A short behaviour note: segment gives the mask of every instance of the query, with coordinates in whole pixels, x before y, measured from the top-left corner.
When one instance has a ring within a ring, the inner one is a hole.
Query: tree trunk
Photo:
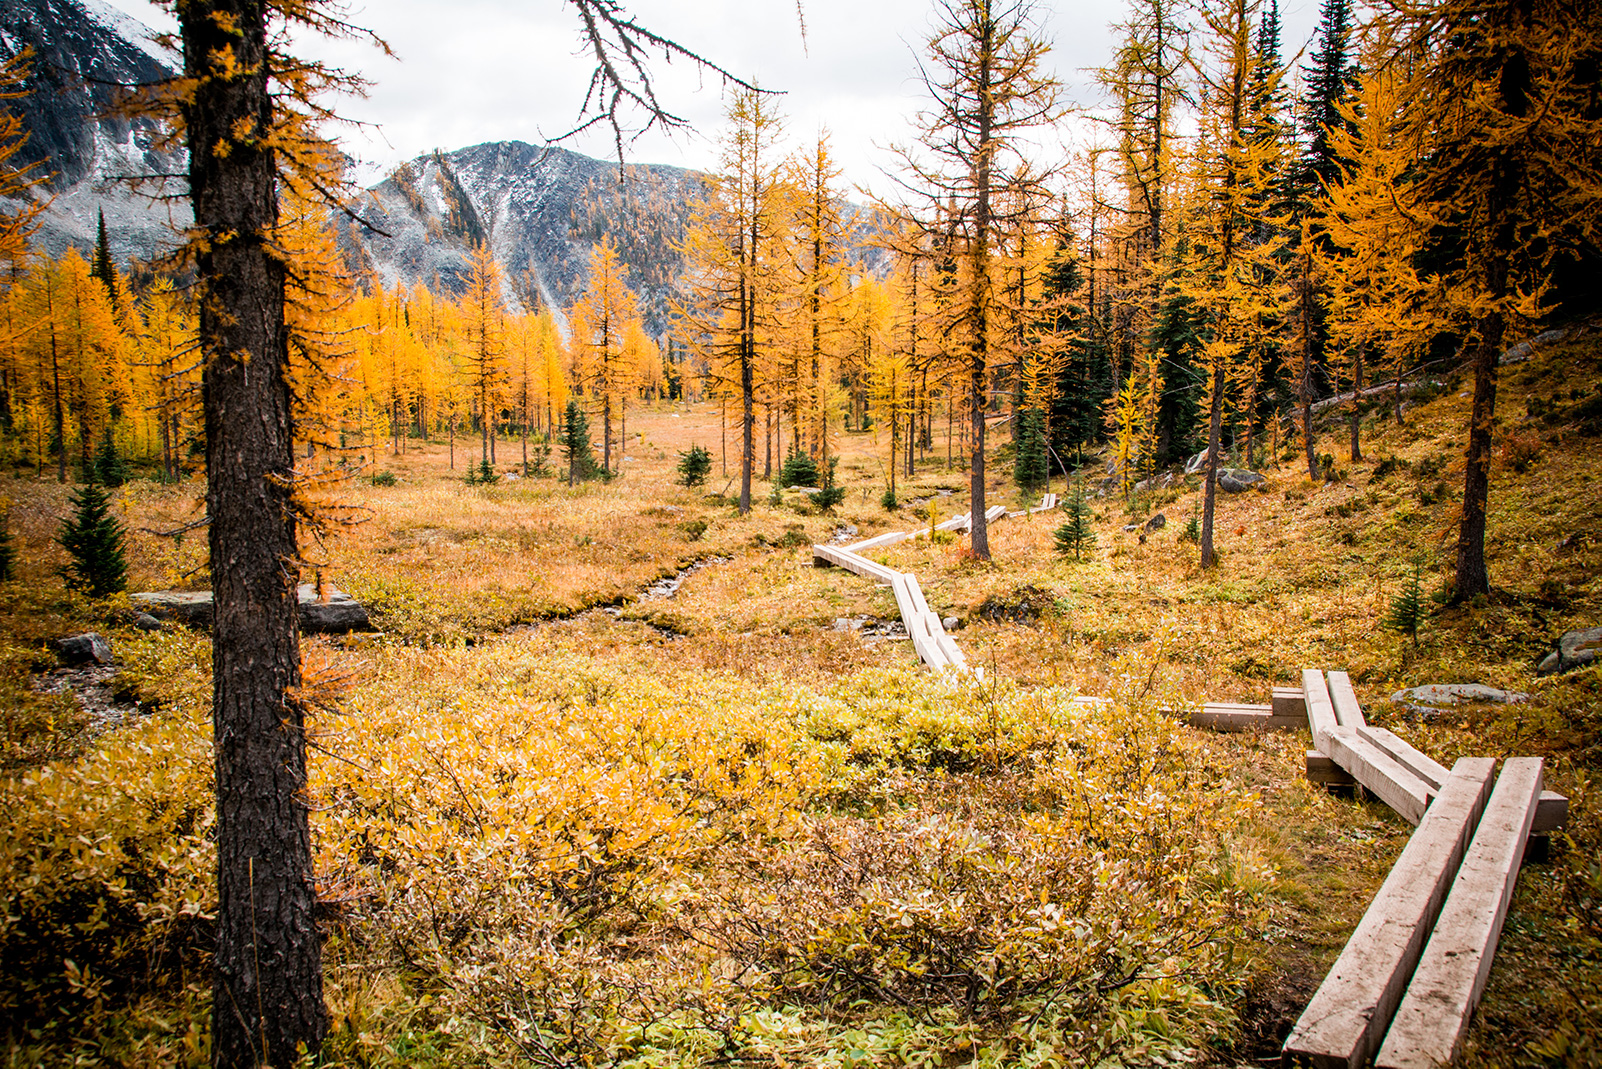
[[[1209,427],[1203,514],[1200,536],[1201,566],[1205,569],[1213,566],[1217,559],[1213,542],[1215,502],[1216,498],[1218,459],[1221,447],[1221,435],[1223,400],[1225,376],[1220,368],[1213,372],[1210,386]]]
[[[284,310],[285,268],[273,243],[278,219],[276,163],[268,135],[273,109],[266,78],[266,7],[250,0],[193,0],[179,8],[187,76],[196,79],[193,98],[183,106],[190,148],[190,189],[196,225],[204,239],[197,247],[206,434],[210,553],[213,588],[213,707],[217,803],[218,904],[212,1028],[212,1063],[219,1067],[288,1066],[301,1048],[317,1053],[326,1031],[307,807],[304,720],[292,692],[300,680],[297,597],[298,559],[292,495],[293,441]],[[209,73],[218,56],[228,57],[231,77]]]
[[[1483,317],[1475,327],[1478,338],[1473,365],[1475,384],[1466,457],[1465,484],[1460,531],[1457,546],[1453,598],[1459,602],[1490,591],[1484,552],[1489,473],[1498,364],[1505,328],[1504,316],[1498,311]]]
[[[1359,343],[1353,355],[1353,393],[1351,409],[1349,415],[1350,445],[1350,459],[1353,464],[1363,460],[1360,445],[1360,408],[1364,377],[1364,357],[1363,344]]]

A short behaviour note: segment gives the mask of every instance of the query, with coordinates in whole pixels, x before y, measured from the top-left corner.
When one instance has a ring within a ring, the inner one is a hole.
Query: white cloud
[[[339,111],[374,128],[343,134],[348,151],[369,162],[368,174],[436,148],[447,150],[496,139],[536,142],[565,132],[574,122],[591,66],[581,54],[578,21],[567,3],[487,0],[355,0],[349,19],[388,40],[400,59],[390,60],[362,42],[306,41],[308,52],[366,76],[373,83],[368,99],[347,101]],[[778,104],[794,141],[805,142],[826,125],[848,182],[887,190],[879,170],[894,163],[879,147],[912,136],[911,118],[924,103],[915,57],[929,31],[933,9],[929,0],[801,0],[808,34],[803,45],[795,0],[635,0],[627,8],[640,22],[744,77],[785,93]],[[682,62],[654,66],[664,101],[701,134],[648,135],[629,147],[630,159],[703,168],[714,166],[723,106],[718,79]],[[1090,104],[1095,94],[1086,69],[1108,61],[1114,37],[1108,24],[1122,15],[1121,7],[1066,3],[1040,8],[1045,31],[1057,46],[1050,59],[1071,100]],[[1286,52],[1295,52],[1317,19],[1317,0],[1300,0],[1284,7]],[[171,29],[171,19],[143,0],[110,1],[150,25]],[[594,129],[568,146],[604,158],[613,152],[609,132]]]

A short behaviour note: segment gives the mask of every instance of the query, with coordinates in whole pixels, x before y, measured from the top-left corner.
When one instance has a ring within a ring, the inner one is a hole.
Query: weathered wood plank
[[[932,668],[944,668],[949,662],[936,643],[932,641],[918,611],[912,591],[915,578],[908,573],[895,572],[891,584],[903,621],[912,639],[920,660]]]
[[[1425,782],[1372,743],[1359,737],[1352,728],[1337,727],[1327,736],[1324,751],[1366,788],[1374,793],[1400,815],[1415,825],[1419,823],[1429,805],[1434,792]]]
[[[1424,781],[1433,789],[1438,790],[1449,774],[1449,770],[1387,729],[1364,725],[1357,729],[1357,734],[1387,752],[1390,756]]]
[[[971,513],[965,513],[935,525],[938,531],[958,531],[967,530],[970,524]]]
[[[1409,840],[1361,921],[1285,1042],[1283,1049],[1287,1064],[1357,1069],[1378,1049],[1470,841],[1492,788],[1494,761],[1486,758],[1464,758],[1457,763],[1439,798]]]
[[[860,554],[868,549],[879,548],[890,545],[915,537],[917,533],[901,532],[887,532],[843,547],[846,551]]]
[[[1187,718],[1192,726],[1230,733],[1258,730],[1288,730],[1306,726],[1306,718],[1290,718],[1275,716],[1271,706],[1263,705],[1228,703],[1205,703],[1201,710],[1191,712]]]
[[[1568,799],[1563,795],[1550,791],[1543,791],[1540,797],[1531,830],[1533,834],[1546,834],[1566,826],[1568,811]]]
[[[1306,778],[1311,782],[1328,787],[1356,785],[1357,781],[1331,758],[1316,750],[1307,750],[1305,759]]]
[[[1304,726],[1307,722],[1307,714],[1305,700],[1302,689],[1298,687],[1273,687],[1271,694],[1271,703],[1275,716],[1299,718]]]
[[[1542,787],[1541,758],[1514,758],[1507,760],[1412,979],[1377,1058],[1376,1069],[1431,1069],[1452,1063],[1461,1051],[1462,1041],[1486,983],[1515,884]]]
[[[1348,674],[1343,671],[1331,671],[1327,673],[1328,689],[1339,726],[1357,729],[1365,726],[1366,722]]]
[[[1316,669],[1302,669],[1302,679],[1304,700],[1315,748],[1325,753],[1329,753],[1327,738],[1339,725],[1327,687],[1323,673]]]

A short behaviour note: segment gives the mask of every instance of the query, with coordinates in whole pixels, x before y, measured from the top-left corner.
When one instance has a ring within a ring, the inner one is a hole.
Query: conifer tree
[[[1423,55],[1418,76],[1408,88],[1405,122],[1429,147],[1420,182],[1421,199],[1437,222],[1430,250],[1444,265],[1445,298],[1466,330],[1465,350],[1474,379],[1453,596],[1462,601],[1490,590],[1485,555],[1486,515],[1499,360],[1511,331],[1540,317],[1555,262],[1602,243],[1602,149],[1595,135],[1602,121],[1602,100],[1597,93],[1597,56],[1602,53],[1602,23],[1591,0],[1535,0],[1518,4],[1487,3],[1482,0],[1447,0],[1430,6],[1396,3],[1386,15],[1402,55]]]
[[[0,582],[10,582],[16,578],[16,553],[9,527],[9,511],[0,511]]]
[[[1208,65],[1201,68],[1203,83],[1202,139],[1198,149],[1195,217],[1190,228],[1185,284],[1190,295],[1207,311],[1206,335],[1199,361],[1207,376],[1208,441],[1200,545],[1203,568],[1214,564],[1213,524],[1224,412],[1231,381],[1239,379],[1241,366],[1252,359],[1251,349],[1264,344],[1266,322],[1272,319],[1280,299],[1274,285],[1280,241],[1264,240],[1254,221],[1253,209],[1260,211],[1271,187],[1277,144],[1251,138],[1252,87],[1262,56],[1253,46],[1250,0],[1226,0],[1200,12],[1207,32]]]
[[[108,301],[115,305],[117,297],[115,268],[112,262],[103,208],[98,211],[97,238],[91,264],[90,276],[97,279],[105,286]]]
[[[74,511],[70,518],[64,521],[56,541],[68,552],[72,562],[60,572],[69,586],[97,599],[126,589],[127,571],[124,553],[125,529],[112,513],[109,498],[104,488],[96,481],[89,481],[69,497]]]
[[[1054,542],[1057,552],[1064,556],[1072,555],[1075,561],[1080,561],[1097,540],[1093,529],[1091,510],[1085,499],[1083,479],[1075,480],[1073,489],[1063,507],[1066,519],[1054,532]]]
[[[935,107],[920,118],[924,149],[901,151],[910,182],[927,199],[924,213],[908,213],[935,237],[949,225],[961,294],[944,329],[964,358],[969,411],[971,552],[977,560],[990,560],[985,514],[985,419],[994,359],[1004,348],[1005,324],[1000,305],[999,257],[1005,220],[1003,190],[1026,170],[1019,155],[1021,139],[1035,128],[1055,121],[1060,84],[1046,74],[1043,63],[1050,48],[1038,31],[1035,5],[1029,0],[940,0],[922,79]]]
[[[1039,489],[1048,482],[1049,471],[1043,411],[1036,408],[1027,408],[1019,411],[1016,418],[1014,480],[1020,488],[1031,491]]]
[[[591,479],[596,474],[596,464],[591,445],[588,418],[582,406],[574,399],[570,399],[565,410],[561,428],[560,441],[562,452],[567,463],[569,486],[575,486],[579,481]]]

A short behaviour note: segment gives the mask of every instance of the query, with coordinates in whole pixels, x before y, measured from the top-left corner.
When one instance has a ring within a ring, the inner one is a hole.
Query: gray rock
[[[107,639],[97,633],[90,632],[55,640],[54,644],[60,661],[64,666],[73,667],[92,663],[105,666],[112,664],[113,656],[111,647]]]
[[[947,616],[942,621],[943,629],[948,632],[957,630],[960,626],[960,620],[954,616]]]
[[[1479,684],[1428,684],[1395,692],[1390,699],[1416,713],[1427,715],[1448,711],[1462,704],[1504,704],[1528,701],[1529,694],[1501,690]]]
[[[1226,492],[1237,493],[1253,488],[1266,489],[1266,479],[1260,474],[1244,469],[1226,469],[1218,470],[1218,488]]]
[[[864,627],[865,618],[836,618],[832,629],[837,632],[846,632],[860,630]]]
[[[1165,514],[1159,512],[1146,521],[1143,529],[1148,533],[1164,528],[1167,523]]]
[[[1206,466],[1208,453],[1206,449],[1187,460],[1184,471],[1186,475],[1192,475],[1200,473]]]
[[[1539,675],[1548,675],[1574,670],[1596,662],[1602,650],[1602,627],[1568,632],[1560,638],[1557,649],[1546,655],[1536,668]]]
[[[146,612],[140,612],[135,615],[134,622],[135,628],[144,631],[159,631],[164,629],[164,624],[160,620]]]
[[[305,633],[343,633],[369,629],[370,623],[366,607],[343,592],[331,587],[325,587],[326,597],[319,599],[315,584],[301,584],[298,588],[300,627]],[[212,593],[208,591],[196,592],[168,592],[132,594],[131,600],[135,607],[158,619],[171,619],[192,627],[206,627],[210,625],[212,612]]]

